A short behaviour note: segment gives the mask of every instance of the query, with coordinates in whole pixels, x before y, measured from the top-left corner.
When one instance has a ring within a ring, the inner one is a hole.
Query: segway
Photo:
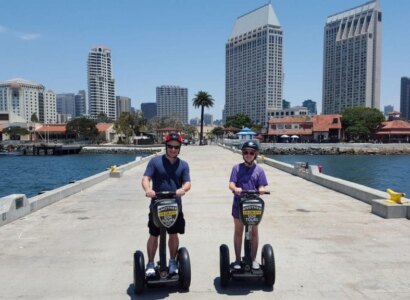
[[[242,191],[240,196],[239,209],[240,220],[245,226],[244,249],[244,256],[241,261],[241,269],[238,270],[234,269],[234,263],[230,263],[229,252],[229,247],[225,244],[220,245],[220,278],[222,287],[227,287],[230,280],[235,279],[264,278],[265,285],[269,287],[273,287],[275,280],[275,264],[273,248],[270,244],[265,244],[262,249],[262,255],[260,268],[256,270],[252,268],[251,248],[252,230],[252,226],[259,224],[262,219],[264,208],[264,202],[259,196],[259,192],[254,190]],[[269,194],[269,192],[265,192],[265,194]]]
[[[175,196],[176,196],[175,192],[158,192],[154,202],[150,208],[153,218],[154,224],[160,228],[159,255],[160,259],[155,269],[155,276],[145,276],[145,265],[144,256],[142,252],[138,250],[134,253],[134,285],[135,293],[139,294],[144,291],[145,286],[170,285],[178,285],[183,289],[189,289],[191,278],[191,271],[189,254],[186,248],[184,247],[179,248],[176,260],[178,267],[178,274],[170,274],[167,266],[166,243],[166,239],[167,233],[166,229],[171,227],[176,221],[181,208],[176,201]]]

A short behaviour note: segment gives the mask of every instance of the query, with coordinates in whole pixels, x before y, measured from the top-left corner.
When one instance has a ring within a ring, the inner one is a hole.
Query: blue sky
[[[225,93],[225,58],[224,47],[237,17],[265,4],[267,0],[119,0],[115,1],[83,0],[58,1],[54,0],[0,0],[2,15],[0,19],[0,81],[21,78],[43,84],[56,93],[76,92],[81,89],[87,90],[87,58],[90,48],[101,45],[111,48],[113,61],[113,74],[116,81],[116,95],[131,97],[133,106],[139,109],[141,102],[155,102],[155,87],[162,85],[178,85],[189,89],[189,118],[200,116],[200,111],[192,107],[191,100],[199,90],[208,91],[216,101],[214,107],[208,111],[217,119],[221,119]],[[361,5],[366,0],[271,0],[284,32],[284,97],[292,106],[301,104],[304,99],[316,100],[321,111],[323,43],[323,29],[327,16]],[[383,20],[381,94],[381,109],[390,103],[399,111],[400,81],[401,76],[410,76],[410,46],[408,14],[410,10],[410,0],[381,0]]]

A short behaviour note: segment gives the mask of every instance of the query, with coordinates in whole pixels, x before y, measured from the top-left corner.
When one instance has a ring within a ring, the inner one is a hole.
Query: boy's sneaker
[[[259,264],[256,260],[252,262],[252,269],[257,270],[261,267],[260,266]]]
[[[240,270],[241,268],[241,263],[237,261],[236,261],[233,266],[234,269],[236,270]]]
[[[154,276],[155,276],[155,263],[153,262],[148,262],[147,264],[145,273],[147,277]]]
[[[169,273],[172,274],[178,274],[178,266],[176,261],[174,260],[176,259],[170,259],[169,262]]]

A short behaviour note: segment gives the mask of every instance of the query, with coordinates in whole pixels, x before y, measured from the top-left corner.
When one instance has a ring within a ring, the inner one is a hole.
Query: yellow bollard
[[[115,165],[113,165],[112,167],[111,165],[110,172],[114,172],[117,171],[118,167]]]
[[[405,197],[406,195],[405,193],[401,193],[393,191],[393,190],[389,188],[385,191],[389,194],[390,198],[390,199],[385,200],[389,203],[398,204],[402,204],[406,202],[402,200],[402,197]]]

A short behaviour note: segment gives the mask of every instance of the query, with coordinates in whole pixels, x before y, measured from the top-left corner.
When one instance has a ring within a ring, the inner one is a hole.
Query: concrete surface
[[[191,163],[192,189],[183,199],[187,233],[180,238],[180,245],[188,248],[191,257],[192,279],[190,292],[183,292],[175,288],[150,288],[140,297],[133,295],[132,256],[135,249],[145,250],[148,235],[147,220],[149,198],[145,198],[140,183],[146,162],[126,171],[121,178],[110,178],[0,228],[0,299],[190,299],[252,298],[261,299],[408,299],[410,292],[410,222],[406,219],[384,219],[370,213],[370,205],[263,164],[268,178],[271,195],[264,195],[266,209],[260,226],[260,250],[265,243],[271,243],[275,252],[277,274],[274,290],[267,289],[259,282],[234,282],[226,289],[219,288],[219,245],[226,242],[233,258],[233,224],[230,214],[232,196],[227,186],[232,165],[241,161],[241,156],[216,146],[188,146],[181,149],[181,157]]]

